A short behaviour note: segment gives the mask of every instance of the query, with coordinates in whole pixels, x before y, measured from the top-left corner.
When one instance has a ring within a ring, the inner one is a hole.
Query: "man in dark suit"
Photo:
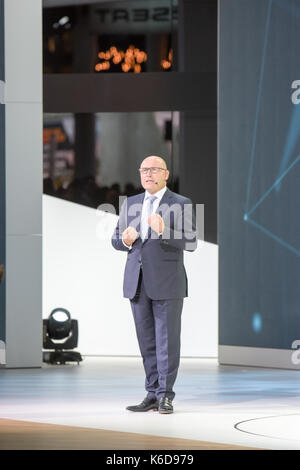
[[[177,375],[180,358],[181,315],[183,304],[183,298],[188,296],[187,279],[183,261],[183,250],[194,251],[197,245],[195,217],[191,200],[169,190],[166,185],[169,175],[165,161],[161,157],[149,156],[142,161],[140,169],[141,183],[146,192],[126,198],[121,208],[119,220],[112,238],[112,244],[115,249],[128,252],[124,276],[123,292],[125,297],[130,299],[138,341],[143,361],[146,376],[145,385],[147,395],[140,404],[126,407],[131,411],[140,411],[157,410],[161,413],[173,413],[172,401],[175,395],[173,388]]]

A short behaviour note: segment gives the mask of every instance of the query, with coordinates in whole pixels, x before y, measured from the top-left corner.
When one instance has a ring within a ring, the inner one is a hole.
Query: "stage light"
[[[61,18],[60,19],[58,22],[61,26],[66,25],[69,21],[69,17],[67,16],[65,16]]]
[[[61,28],[59,27],[64,27],[65,29],[69,29],[71,26],[70,22],[70,18],[67,16],[63,16],[56,22],[51,26],[55,29]]]
[[[71,329],[71,319],[70,314],[68,311],[60,309],[56,309],[52,311],[48,319],[48,325],[47,329],[49,338],[54,339],[63,339],[69,337]]]
[[[43,348],[47,350],[43,352],[43,361],[52,364],[64,364],[67,362],[81,362],[82,358],[80,353],[72,350],[77,347],[78,341],[78,324],[77,320],[72,319],[70,314],[65,308],[57,308],[52,311],[47,319],[43,321]]]

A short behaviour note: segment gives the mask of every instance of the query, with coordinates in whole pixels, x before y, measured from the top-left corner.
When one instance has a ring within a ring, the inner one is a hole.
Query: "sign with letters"
[[[112,34],[129,34],[162,33],[168,33],[177,28],[178,20],[178,15],[177,2],[172,2],[169,0],[154,0],[150,1],[144,0],[135,0],[126,2],[111,2],[95,4],[91,6],[90,24],[90,29],[92,33]]]

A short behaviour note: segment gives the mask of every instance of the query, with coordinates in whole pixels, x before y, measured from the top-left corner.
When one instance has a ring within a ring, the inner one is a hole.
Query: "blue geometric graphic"
[[[261,108],[262,93],[267,49],[271,17],[272,6],[273,0],[269,0],[267,12],[263,47],[258,87],[253,134],[250,157],[250,164],[249,168],[245,207],[244,220],[263,233],[297,256],[300,256],[300,251],[298,247],[293,246],[253,218],[253,214],[258,208],[274,190],[279,194],[283,180],[299,163],[300,159],[300,154],[289,164],[294,150],[300,136],[300,105],[295,105],[292,114],[284,148],[278,172],[278,177],[255,203],[249,209],[250,193],[252,185],[257,139],[258,125]],[[287,10],[290,14],[292,9],[294,15],[295,11],[291,4],[284,3],[279,0],[274,0],[281,6],[289,7]],[[294,215],[299,218],[299,213]]]

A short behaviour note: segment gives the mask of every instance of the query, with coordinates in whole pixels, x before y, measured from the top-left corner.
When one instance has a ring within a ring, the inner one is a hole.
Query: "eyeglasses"
[[[148,172],[149,170],[151,174],[157,174],[160,170],[167,171],[167,169],[163,168],[155,167],[151,167],[149,168],[140,168],[139,171],[142,175],[146,175]]]

